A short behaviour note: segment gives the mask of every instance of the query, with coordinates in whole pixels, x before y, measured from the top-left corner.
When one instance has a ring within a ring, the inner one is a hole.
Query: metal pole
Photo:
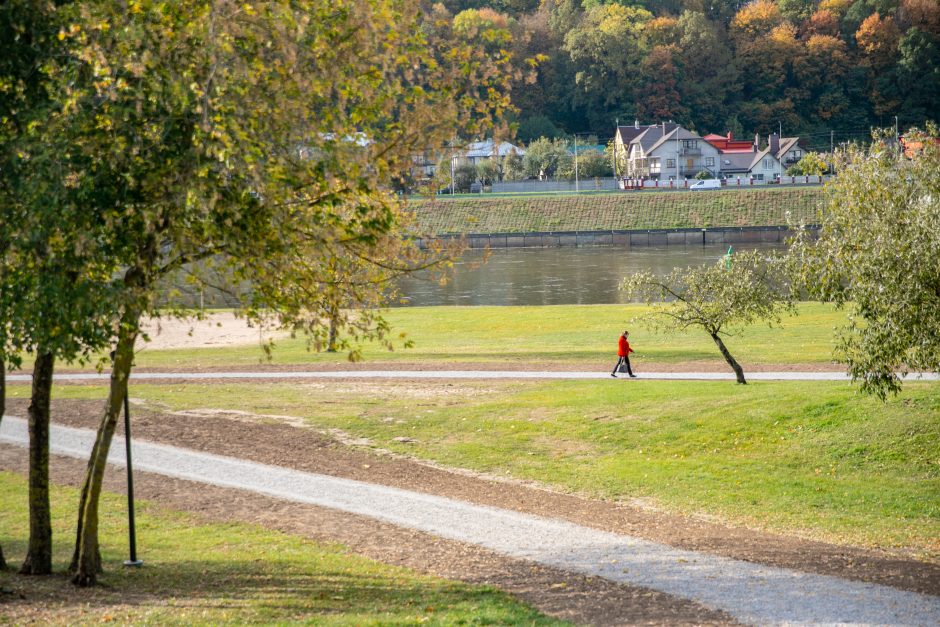
[[[134,505],[133,479],[131,449],[131,439],[129,409],[129,390],[127,388],[124,399],[124,420],[126,455],[127,481],[128,509],[129,533],[129,548],[130,554],[129,559],[124,562],[125,566],[139,567],[143,565],[143,561],[137,559],[136,546],[136,537]]]
[[[452,154],[451,163],[451,195],[453,196],[455,193],[455,164],[456,156]]]
[[[680,159],[680,150],[679,131],[679,127],[677,123],[676,130],[676,147],[677,151],[676,158],[676,186],[678,190],[678,186],[680,175],[680,167],[679,163]]]
[[[574,134],[574,150],[575,164],[576,186],[576,192],[579,192],[579,180],[578,157],[577,134]]]

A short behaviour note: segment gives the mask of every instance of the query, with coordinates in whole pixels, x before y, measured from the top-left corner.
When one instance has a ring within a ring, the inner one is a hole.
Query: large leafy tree
[[[597,126],[608,126],[613,118],[618,115],[626,119],[633,117],[636,85],[635,77],[648,50],[644,35],[645,25],[654,17],[646,9],[613,4],[594,4],[580,22],[566,34],[564,47],[577,67],[576,81],[579,96],[588,105],[592,115],[591,123]]]
[[[833,302],[850,310],[849,324],[838,334],[837,355],[864,390],[882,397],[900,390],[899,372],[940,369],[940,174],[940,147],[929,137],[912,133],[906,139],[912,149],[910,158],[879,142],[866,152],[854,150],[845,155],[838,178],[827,187],[829,199],[822,217],[822,228],[818,241],[805,237],[799,238],[790,250],[799,282],[812,296]],[[930,128],[927,134],[937,137],[937,128]]]
[[[17,152],[18,165],[35,164],[31,205],[63,195],[75,203],[49,203],[45,222],[67,242],[80,242],[84,263],[71,266],[75,286],[90,285],[108,296],[80,302],[96,305],[85,316],[116,345],[110,387],[82,490],[72,568],[76,585],[93,585],[101,565],[98,548],[98,503],[106,459],[124,398],[142,315],[155,312],[155,292],[162,276],[212,260],[233,282],[253,285],[243,304],[246,315],[257,320],[274,311],[280,322],[309,332],[316,346],[329,345],[328,321],[339,321],[352,336],[386,338],[389,328],[370,310],[347,314],[340,305],[371,302],[363,291],[375,289],[374,275],[421,265],[395,249],[393,234],[402,212],[391,186],[410,165],[412,155],[441,144],[457,130],[475,135],[507,110],[507,79],[502,53],[489,54],[454,36],[451,20],[424,16],[417,2],[397,0],[238,3],[225,0],[145,1],[126,7],[102,0],[59,9],[67,26],[56,35],[63,49],[41,66],[52,106],[33,140]],[[49,286],[63,279],[63,266],[48,266],[35,273]]]
[[[42,68],[61,51],[59,32],[65,25],[54,2],[14,1],[0,7],[0,31],[4,47],[0,68],[0,222],[3,226],[0,236],[0,377],[7,361],[17,366],[23,351],[34,354],[33,382],[29,407],[29,492],[30,534],[22,574],[48,574],[52,567],[52,539],[48,474],[51,382],[55,359],[86,360],[109,340],[107,320],[98,315],[98,307],[108,300],[110,265],[102,260],[102,224],[95,214],[84,211],[85,182],[71,176],[65,165],[68,148],[57,135],[43,136],[42,128],[54,104]],[[0,398],[6,392],[0,384]]]
[[[779,323],[781,314],[792,307],[792,300],[781,284],[778,261],[765,258],[759,251],[732,255],[715,264],[676,270],[664,277],[648,272],[637,273],[625,278],[620,286],[627,296],[644,302],[652,308],[651,314],[641,317],[654,328],[665,331],[683,330],[697,328],[705,331],[714,342],[720,353],[733,371],[739,384],[747,383],[742,367],[730,352],[724,340],[746,326],[762,321],[772,324]]]

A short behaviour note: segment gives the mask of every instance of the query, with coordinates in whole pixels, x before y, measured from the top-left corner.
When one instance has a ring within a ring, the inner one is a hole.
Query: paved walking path
[[[940,597],[909,592],[883,586],[772,567],[678,549],[636,538],[605,532],[561,521],[368,483],[272,466],[136,440],[133,453],[136,470],[225,487],[250,491],[292,501],[341,510],[491,549],[506,555],[687,598],[713,608],[724,610],[742,622],[761,625],[782,624],[829,624],[940,625]],[[53,425],[51,436],[52,453],[86,459],[93,444],[93,431]],[[26,447],[28,440],[26,421],[6,416],[0,425],[0,441]],[[109,462],[123,466],[123,440],[116,436]]]
[[[435,370],[353,370],[349,371],[254,371],[236,372],[232,371],[210,372],[132,372],[132,379],[139,380],[278,379],[388,378],[411,379],[559,379],[563,380],[584,379],[610,379],[610,372],[561,371]],[[844,372],[755,372],[746,374],[747,380],[836,381],[848,381],[852,378]],[[640,374],[638,380],[735,380],[732,372],[654,372]],[[85,381],[106,380],[110,378],[110,373],[66,373],[54,375],[54,381]],[[933,381],[940,380],[940,373],[912,373],[903,378],[908,381],[919,380]],[[7,375],[7,380],[11,382],[31,381],[31,374]],[[619,375],[623,380],[631,380],[624,375]]]

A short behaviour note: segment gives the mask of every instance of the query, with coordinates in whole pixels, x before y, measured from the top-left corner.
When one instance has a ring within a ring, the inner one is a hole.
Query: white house
[[[691,178],[701,172],[706,172],[714,176],[719,175],[719,151],[697,134],[674,123],[642,126],[637,122],[632,126],[618,127],[615,142],[619,176],[630,178],[665,179],[680,179]]]

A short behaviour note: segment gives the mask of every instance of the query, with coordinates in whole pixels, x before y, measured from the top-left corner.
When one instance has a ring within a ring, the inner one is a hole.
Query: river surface
[[[612,304],[628,302],[618,288],[622,279],[630,273],[648,270],[663,276],[678,267],[685,267],[717,262],[728,250],[728,245],[674,246],[655,247],[573,247],[494,249],[484,264],[482,251],[469,250],[455,266],[446,285],[421,277],[408,277],[400,282],[401,306],[467,305],[544,305],[567,304]],[[784,250],[783,244],[735,245],[735,250]]]

